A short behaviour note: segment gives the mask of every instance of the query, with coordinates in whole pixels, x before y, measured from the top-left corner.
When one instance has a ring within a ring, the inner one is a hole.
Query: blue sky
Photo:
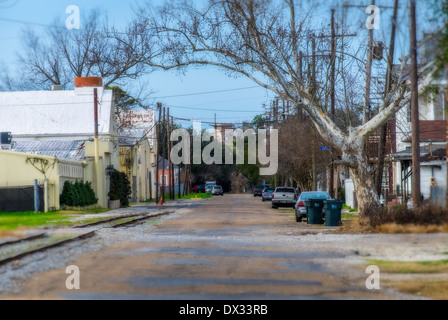
[[[263,113],[262,104],[268,105],[273,98],[273,94],[261,88],[254,88],[255,84],[246,78],[229,78],[223,73],[212,67],[206,67],[202,69],[189,71],[185,76],[172,72],[156,72],[149,75],[145,82],[150,88],[156,101],[172,106],[171,113],[177,117],[207,121],[214,121],[215,113],[219,122],[240,122],[244,120],[251,120],[258,114]],[[83,15],[88,15],[92,9],[100,9],[103,14],[107,16],[109,24],[119,28],[124,26],[133,16],[139,0],[0,0],[0,62],[13,70],[17,53],[22,49],[20,41],[22,30],[27,27],[40,32],[45,32],[45,26],[53,23],[56,19],[61,21],[62,26],[68,16],[65,11],[68,6],[75,5],[80,8],[81,18],[81,28]],[[367,17],[362,9],[356,9],[356,14],[350,13],[350,19],[359,24]],[[317,17],[316,24],[322,24],[322,17],[328,17],[329,9],[321,12]],[[386,10],[382,17],[386,25],[389,20],[390,10]],[[324,2],[329,7],[342,0]],[[408,31],[407,23],[403,23],[403,35]],[[380,0],[376,2],[393,3],[392,0],[384,1]],[[150,1],[156,4],[164,0]],[[370,0],[364,2],[368,4]]]
[[[259,88],[250,80],[243,78],[234,79],[228,77],[211,66],[200,70],[193,70],[184,75],[180,75],[174,72],[156,72],[149,75],[145,83],[149,84],[156,100],[172,106],[171,113],[177,117],[189,119],[193,118],[206,121],[214,121],[215,113],[219,122],[240,122],[244,120],[251,120],[258,114],[263,113],[262,104],[268,104],[271,98],[266,90]],[[83,14],[87,14],[93,9],[100,9],[108,18],[109,24],[119,27],[124,26],[133,16],[138,1],[108,0],[0,0],[0,56],[0,62],[13,69],[17,54],[22,48],[20,39],[23,28],[29,27],[38,32],[45,32],[45,26],[59,19],[63,24],[68,16],[65,12],[68,5],[77,5],[80,9],[82,27]],[[215,111],[197,110],[188,108],[219,110]],[[225,91],[221,93],[206,94],[207,92]],[[165,98],[179,95],[183,97]],[[227,91],[234,89],[241,89],[243,90]],[[190,95],[196,93],[202,93],[199,95]]]

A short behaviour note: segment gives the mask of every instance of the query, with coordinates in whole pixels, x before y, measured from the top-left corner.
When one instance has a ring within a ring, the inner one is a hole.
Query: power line
[[[65,29],[67,28],[63,26],[51,25],[41,23],[25,21],[0,17],[0,21],[4,21],[9,22],[21,24],[39,26],[39,27],[52,28]]]
[[[220,112],[239,113],[256,113],[258,114],[262,111],[251,111],[233,110],[229,110],[211,109],[203,108],[185,107],[180,106],[166,105],[172,108],[184,109],[193,110],[205,111]]]
[[[214,91],[204,92],[187,94],[175,95],[170,96],[156,97],[155,99],[173,98],[180,97],[194,96],[199,95],[203,95],[219,93],[229,92],[246,90],[250,89],[261,88],[258,86],[251,86],[253,87],[248,87],[231,89]]]

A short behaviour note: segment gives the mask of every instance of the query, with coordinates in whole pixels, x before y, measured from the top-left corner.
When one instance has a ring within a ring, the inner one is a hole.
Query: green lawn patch
[[[197,196],[197,198],[203,199],[212,198],[212,195],[210,194],[202,193],[198,193]],[[193,194],[183,196],[182,199],[191,199],[196,197],[196,194],[193,193]]]
[[[359,219],[359,216],[354,214],[342,214],[342,219],[345,220]]]
[[[429,274],[444,273],[448,272],[448,260],[434,261],[408,262],[384,261],[372,260],[367,261],[369,264],[378,266],[382,272],[390,273],[407,274]]]
[[[25,212],[20,212],[6,213],[0,212],[0,230],[12,230],[17,229],[21,227],[29,228],[43,226],[48,225],[52,225],[63,222],[71,218],[71,216],[63,214],[60,212],[43,213]]]
[[[45,213],[23,212],[0,212],[0,230],[7,231],[15,230],[21,228],[34,228],[47,226],[51,227],[58,226],[67,226],[77,224],[71,221],[75,216],[90,214],[97,214],[109,211],[108,209],[93,208],[95,209],[88,209],[84,210],[73,209],[53,212]]]

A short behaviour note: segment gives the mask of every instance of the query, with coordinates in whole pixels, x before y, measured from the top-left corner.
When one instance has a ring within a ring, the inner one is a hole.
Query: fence
[[[34,187],[30,186],[25,186],[23,187],[16,187],[0,188],[0,212],[15,212],[30,211],[34,211]],[[42,213],[44,210],[44,193],[43,188],[39,187],[38,190],[40,207],[39,209]]]

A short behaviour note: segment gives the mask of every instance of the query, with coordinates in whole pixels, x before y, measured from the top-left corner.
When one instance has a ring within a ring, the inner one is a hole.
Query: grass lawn
[[[44,213],[24,212],[0,212],[0,231],[9,231],[26,228],[34,228],[42,226],[47,226],[68,225],[72,224],[71,220],[74,216],[86,214],[95,214],[107,212],[107,209],[90,209],[88,210],[69,210]]]
[[[404,293],[441,300],[448,300],[448,282],[445,277],[448,272],[448,260],[434,261],[408,262],[382,261],[369,260],[368,263],[379,267],[382,272],[393,274],[415,274],[413,281],[402,281],[386,280],[386,286],[394,288]],[[432,275],[436,277],[439,273],[441,275],[441,279],[429,279],[425,278],[425,275]]]
[[[388,273],[407,274],[425,274],[448,273],[448,260],[436,261],[409,262],[382,261],[372,260],[368,260],[369,264],[375,265],[379,267],[381,271]]]
[[[210,194],[202,193],[198,193],[197,196],[197,198],[203,199],[212,198],[212,195]],[[196,195],[193,193],[194,194],[187,195],[182,197],[181,199],[190,199],[195,198]]]
[[[448,281],[442,281],[444,280],[436,281],[432,281],[417,279],[417,280],[405,282],[402,282],[393,286],[395,288],[399,290],[404,293],[426,297],[438,300],[448,300]]]

